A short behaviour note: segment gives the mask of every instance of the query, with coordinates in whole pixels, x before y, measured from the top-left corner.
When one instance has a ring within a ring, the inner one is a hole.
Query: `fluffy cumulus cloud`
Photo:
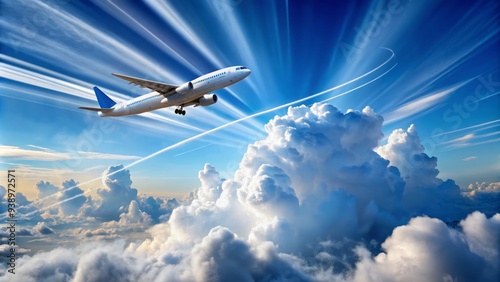
[[[63,188],[57,200],[57,201],[62,203],[59,206],[59,210],[61,214],[68,215],[73,215],[78,214],[80,209],[88,199],[84,196],[74,197],[83,193],[83,190],[77,187],[77,183],[72,179],[67,181],[63,182]]]
[[[180,204],[176,199],[170,199],[165,201],[159,198],[149,197],[142,197],[138,195],[138,190],[132,187],[132,180],[129,170],[123,169],[122,165],[108,167],[102,174],[102,180],[104,187],[97,189],[97,196],[91,199],[88,204],[83,209],[85,215],[97,218],[101,221],[105,222],[110,221],[118,221],[122,218],[131,216],[129,208],[137,208],[134,212],[138,210],[148,215],[152,221],[158,223],[163,218],[168,218],[172,210]]]
[[[303,106],[289,109],[288,114],[282,117],[276,117],[266,125],[267,138],[250,145],[235,176],[235,181],[241,183],[240,198],[244,198],[246,204],[255,207],[260,204],[259,212],[264,212],[263,207],[283,210],[264,214],[268,217],[277,217],[258,230],[262,236],[262,229],[266,229],[269,236],[277,232],[285,232],[271,227],[288,228],[289,236],[280,236],[289,242],[276,242],[281,246],[294,244],[296,252],[304,252],[304,246],[312,240],[340,239],[344,237],[357,238],[373,236],[379,239],[385,238],[393,227],[405,222],[407,213],[401,203],[404,185],[398,170],[390,166],[388,161],[373,151],[382,137],[381,128],[383,119],[367,106],[363,111],[349,111],[344,114],[331,105],[316,104],[309,108]],[[274,192],[274,197],[264,197],[267,191]]]
[[[375,151],[381,156],[390,161],[390,165],[397,167],[405,184],[403,202],[405,206],[413,215],[424,214],[441,218],[450,221],[464,216],[469,212],[467,200],[461,196],[460,186],[459,188],[452,179],[444,181],[436,177],[439,172],[437,168],[437,158],[428,156],[424,151],[424,147],[421,143],[415,126],[411,125],[407,130],[399,129],[393,131],[389,137],[386,145],[375,148]]]
[[[191,252],[191,266],[195,269],[194,274],[194,278],[198,281],[257,281],[304,280],[306,276],[300,271],[295,269],[285,260],[278,255],[271,244],[265,244],[258,246],[252,247],[226,228],[220,227],[216,227],[210,231],[208,235],[202,239],[201,243],[197,244]]]
[[[97,189],[97,198],[93,200],[96,204],[96,207],[90,210],[90,215],[100,218],[107,221],[112,220],[119,220],[119,215],[125,212],[131,201],[137,199],[137,189],[131,187],[132,183],[130,176],[130,172],[128,170],[124,170],[122,165],[117,166],[111,166],[103,172],[102,181],[105,187]]]
[[[497,202],[487,205],[472,199],[481,195],[491,195],[480,199],[488,201],[497,199],[499,192],[497,188],[472,187],[468,190],[460,189],[453,181],[438,179],[437,159],[426,154],[414,126],[394,131],[385,145],[379,146],[383,118],[367,107],[361,111],[342,112],[328,104],[315,104],[311,107],[291,107],[285,116],[276,116],[265,126],[267,137],[249,146],[233,178],[222,180],[216,168],[207,163],[198,175],[202,185],[191,193],[187,202],[139,197],[128,172],[120,166],[110,167],[103,175],[104,186],[79,209],[88,212],[88,206],[95,207],[93,217],[112,225],[129,226],[136,224],[150,227],[147,231],[149,238],[128,243],[119,239],[105,244],[99,241],[99,234],[108,234],[110,229],[87,230],[81,228],[76,232],[94,240],[71,248],[61,248],[21,259],[18,278],[24,281],[39,281],[47,278],[53,281],[103,281],[396,281],[467,281],[471,280],[496,281],[499,275],[500,210]]]
[[[32,257],[26,256],[17,260],[16,274],[10,277],[4,276],[5,281],[26,281],[24,282],[38,281],[134,281],[129,275],[130,272],[129,267],[125,262],[127,258],[117,256],[118,253],[122,254],[123,248],[123,241],[116,241],[116,242],[105,244],[106,243],[81,244],[72,249],[57,248],[49,252],[39,254]]]
[[[138,205],[136,201],[131,201],[131,202],[128,208],[128,212],[120,215],[120,219],[119,223],[126,225],[139,223],[147,226],[151,224],[152,220],[149,214],[140,210]]]
[[[36,187],[35,187],[38,193],[38,198],[41,199],[51,196],[56,193],[59,192],[59,188],[49,182],[40,181],[40,182],[36,184]]]
[[[490,215],[497,213],[500,209],[500,182],[488,183],[483,182],[481,183],[470,184],[468,187],[465,187],[461,190],[463,195],[471,202],[473,202],[472,206],[476,207],[480,206],[482,211],[487,214]]]
[[[487,260],[487,261],[491,263],[491,269],[498,274],[500,269],[500,243],[499,239],[500,233],[500,214],[496,214],[492,217],[488,219],[485,215],[479,212],[474,212],[465,219],[460,224],[465,234],[466,238],[469,243],[471,250]]]
[[[25,195],[20,192],[16,192],[16,217],[23,220],[23,222],[28,223],[36,223],[43,220],[40,215],[37,208],[33,202],[27,199]],[[8,216],[6,212],[7,212],[9,202],[8,201],[8,196],[7,189],[0,185],[0,215],[3,215],[4,220]],[[33,214],[27,218],[26,214]]]
[[[156,198],[151,196],[147,197],[138,197],[137,201],[139,208],[150,216],[154,223],[158,223],[161,221],[166,221],[170,217],[171,213],[174,209],[180,205],[180,203],[177,199],[173,198],[166,199]]]
[[[32,228],[35,234],[44,235],[53,234],[54,232],[54,230],[48,226],[45,222],[40,222]]]
[[[157,197],[146,197],[137,195],[137,190],[131,187],[132,183],[129,170],[123,170],[123,166],[110,166],[104,173],[102,181],[104,186],[96,189],[96,195],[89,197],[85,191],[78,187],[78,182],[72,179],[63,182],[60,188],[52,183],[41,181],[36,184],[35,188],[38,192],[38,197],[33,201],[28,200],[22,193],[16,193],[17,217],[22,219],[23,227],[17,230],[17,236],[33,236],[37,237],[32,241],[35,246],[39,240],[56,240],[60,237],[74,237],[85,240],[102,239],[111,239],[119,237],[127,237],[127,232],[146,230],[151,224],[167,221],[173,210],[181,204],[177,199],[164,199]],[[7,206],[6,189],[0,186],[1,205],[0,212],[5,215]],[[66,229],[58,233],[53,230]]]
[[[426,217],[418,217],[411,220],[407,225],[396,228],[391,236],[382,244],[383,252],[373,258],[365,249],[361,248],[357,251],[362,259],[357,265],[355,280],[362,281],[496,281],[500,274],[499,246],[500,232],[500,213],[487,220],[483,213],[475,212],[460,223],[463,229],[463,233],[449,227],[440,220]]]

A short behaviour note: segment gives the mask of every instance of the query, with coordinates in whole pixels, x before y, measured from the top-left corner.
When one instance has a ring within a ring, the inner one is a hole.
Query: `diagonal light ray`
[[[475,103],[477,103],[483,100],[490,98],[499,94],[500,94],[500,92],[496,92],[496,93],[491,94],[475,101]]]
[[[96,103],[93,91],[91,90],[92,84],[48,70],[51,76],[43,74],[47,70],[38,68],[37,72],[11,65],[0,63],[0,70],[5,78],[14,81],[58,92],[61,93],[56,95],[48,95],[43,91],[35,89],[29,91],[22,87],[16,85],[4,84],[1,88],[5,90],[0,93],[1,96],[14,98],[69,110],[80,111],[76,108],[82,105],[82,99],[90,101],[92,104]],[[162,111],[143,113],[138,116],[120,120],[122,122],[135,125],[155,131],[163,131],[157,125],[151,124],[150,120],[167,124],[170,127],[178,127],[198,132],[205,130],[191,124],[197,124],[191,120],[183,122],[176,117],[170,118],[162,114]],[[199,107],[197,115],[191,117],[201,124],[207,124],[208,121],[212,125],[228,122],[227,118],[224,118],[212,110],[205,110]],[[103,88],[102,89],[107,93],[116,101],[122,101],[130,99],[129,96]],[[238,130],[238,134],[246,132],[250,134],[261,129],[256,121],[250,123],[251,127],[245,126]],[[222,99],[220,103],[223,111],[229,115],[235,114],[231,111],[237,109]],[[13,58],[3,56],[8,62],[9,60],[18,64],[24,62],[17,60],[11,60]],[[238,111],[236,117],[244,116],[244,113]],[[13,95],[12,92],[23,93],[23,95]],[[26,67],[32,67],[28,63]]]
[[[318,97],[353,83],[373,73],[392,61],[395,55],[393,51],[387,48],[391,52],[391,56],[385,61],[373,69],[355,78],[336,86],[294,101],[287,103],[247,116],[212,129],[186,139],[164,148],[140,159],[126,166],[107,175],[110,176],[127,169],[152,158],[163,153],[205,136],[221,130],[230,126],[252,118],[256,117],[306,101],[313,98]],[[28,216],[40,211],[49,209],[55,206],[82,196],[93,191],[96,188],[85,191],[85,192],[43,208],[25,215]],[[73,186],[46,197],[38,200],[30,204],[26,208],[30,207],[55,196],[62,192],[76,188],[78,186]],[[340,97],[353,91],[349,90],[332,97],[332,99]],[[83,185],[102,179],[100,177],[78,184]],[[369,85],[366,83],[357,87],[360,88]]]
[[[394,69],[397,65],[397,63],[396,63],[389,69],[380,75],[371,80],[356,87],[341,94],[323,100],[320,102],[324,102],[332,100],[340,97],[354,91],[359,89],[372,83],[381,78],[387,74]]]
[[[73,79],[77,84],[35,72],[2,63],[0,63],[0,70],[4,78],[23,83],[63,93],[62,95],[51,95],[39,96],[45,100],[51,100],[65,103],[73,106],[78,101],[74,99],[85,99],[95,103],[95,97],[91,90],[91,84],[79,80]],[[165,122],[184,128],[196,131],[201,131],[203,130],[189,124],[180,122],[176,120],[163,117],[155,113],[147,113],[142,116],[144,116],[154,120]],[[103,88],[115,101],[122,101],[130,98],[125,95],[112,91]],[[3,92],[0,96],[5,96],[8,94]],[[28,94],[33,96],[30,91]]]
[[[466,143],[459,145],[453,146],[449,146],[442,150],[437,152],[442,152],[451,151],[459,149],[467,148],[481,145],[493,143],[500,142],[500,138],[494,138],[496,139],[491,139],[479,142],[473,143]]]
[[[175,155],[172,157],[176,157],[191,153],[192,152],[203,149],[204,148],[214,145],[212,144],[205,144],[205,145],[198,147],[194,149],[189,150]]]
[[[422,112],[426,110],[434,107],[449,95],[453,93],[458,89],[469,83],[471,81],[475,79],[472,78],[443,90],[433,93],[427,95],[411,101],[385,114],[385,118],[384,123],[389,124]]]
[[[115,7],[117,9],[127,16],[127,18],[131,20],[149,35],[159,42],[163,47],[167,48],[168,52],[183,63],[188,68],[195,73],[200,74],[201,74],[200,70],[193,65],[189,61],[174,50],[167,44],[148,29],[131,16],[120,8],[115,4],[111,1],[109,3]]]
[[[78,13],[71,13],[67,10],[63,9],[56,9],[46,3],[42,3],[37,6],[40,10],[49,15],[53,18],[58,27],[83,35],[84,39],[92,39],[84,45],[94,47],[110,56],[115,58],[135,69],[140,65],[142,68],[158,70],[163,75],[168,73],[170,78],[168,82],[183,81],[181,78],[170,75],[175,72],[165,70],[164,68],[160,68],[153,58],[146,56],[139,50],[122,41],[118,41],[115,37],[100,30],[96,27],[91,26],[87,23],[85,18]],[[23,47],[33,51],[32,54],[39,54],[39,57],[48,58],[54,57],[54,54],[61,54],[55,59],[66,58],[78,58],[69,60],[66,65],[70,68],[77,70],[82,73],[88,73],[88,68],[103,70],[110,72],[116,71],[110,65],[86,56],[81,56],[74,51],[74,48],[70,48],[61,41],[55,41],[51,38],[42,34],[37,34],[36,40],[43,43],[41,48],[37,45],[33,44],[23,43]],[[190,116],[189,124],[195,124],[191,121],[210,121],[212,125],[220,124],[227,122],[233,118],[237,118],[247,115],[237,107],[221,99],[220,105],[220,109],[226,117],[224,118],[215,111],[207,111],[202,115]],[[186,123],[180,122],[175,119],[171,119],[157,112],[147,116],[154,117],[155,120],[171,123],[174,125],[180,123],[182,127],[191,127]],[[247,127],[251,126],[255,132],[259,127],[259,123],[250,120],[243,130],[248,130]],[[89,100],[93,101],[93,94],[88,89],[91,87],[83,86],[88,88],[83,93],[82,97],[89,97]],[[243,104],[245,100],[239,95],[235,94],[233,90],[226,89],[229,93]],[[123,100],[130,97],[112,91],[114,98],[119,97]],[[12,26],[7,22],[1,25],[6,26],[8,30],[14,30],[18,27]],[[88,75],[98,78],[102,81],[102,76],[91,71]],[[106,82],[118,85],[118,81],[105,78]],[[246,82],[255,90],[256,88],[252,81]],[[21,40],[26,41],[26,38],[19,38],[15,40]],[[201,131],[198,127],[192,130]],[[43,79],[40,83],[47,83]],[[124,55],[128,60],[123,60]],[[152,39],[158,43],[158,40]],[[146,127],[151,128],[148,124]]]
[[[482,127],[486,125],[494,124],[500,122],[500,119],[496,119],[498,120],[494,120],[479,124],[467,127],[454,130],[441,133],[433,135],[433,136],[430,137],[436,137],[449,134],[458,132],[474,128]],[[496,126],[500,126],[500,123],[499,125]]]
[[[189,40],[192,45],[197,47],[198,50],[214,65],[219,68],[223,68],[224,64],[210,51],[210,49],[204,42],[197,34],[182,17],[182,14],[175,10],[175,8],[171,4],[167,2],[153,1],[146,1],[146,4],[150,6],[152,10],[161,16],[163,20],[168,23],[177,30],[180,35]]]

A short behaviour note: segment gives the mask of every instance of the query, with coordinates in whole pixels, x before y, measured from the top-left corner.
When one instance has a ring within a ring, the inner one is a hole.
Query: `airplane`
[[[80,109],[98,112],[98,115],[102,117],[115,116],[129,116],[151,111],[162,108],[176,106],[175,113],[181,115],[186,115],[185,107],[192,106],[209,106],[216,103],[218,99],[217,95],[209,92],[229,86],[238,82],[250,75],[251,70],[243,66],[232,66],[215,71],[204,75],[180,85],[169,84],[142,79],[114,73],[113,75],[128,81],[133,84],[151,89],[153,92],[119,103],[117,103],[105,94],[97,87],[93,88],[100,108],[86,107],[79,107]]]

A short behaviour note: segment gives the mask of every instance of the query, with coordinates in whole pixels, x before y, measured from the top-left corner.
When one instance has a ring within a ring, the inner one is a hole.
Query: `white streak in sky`
[[[54,40],[54,34],[60,37],[64,37],[68,40],[84,42],[86,47],[93,46],[93,50],[97,49],[102,52],[107,56],[127,65],[132,69],[140,70],[145,68],[152,69],[158,69],[162,74],[167,75],[169,80],[180,81],[181,79],[165,69],[161,68],[153,58],[148,58],[142,51],[130,45],[126,45],[113,36],[86,23],[84,18],[79,18],[77,13],[67,11],[58,7],[52,7],[48,4],[41,1],[26,1],[22,3],[7,1],[6,5],[15,5],[27,7],[27,12],[35,13],[50,18],[51,25],[40,26],[40,28],[36,28],[31,39],[18,32],[19,26],[5,21],[1,21],[1,27],[11,34],[16,45],[22,46],[23,50],[29,50],[31,54],[35,55],[45,61],[50,60],[59,61],[61,65],[66,65],[70,68],[83,71],[91,69],[97,69],[103,72],[106,70],[110,73],[117,70],[112,70],[112,66],[104,64],[97,60],[91,56],[83,56],[78,50],[67,44],[61,44],[62,40]],[[99,76],[91,72],[90,75],[98,78]],[[127,61],[122,59],[127,57]],[[37,42],[34,45],[32,41]]]
[[[78,102],[74,98],[86,99],[95,103],[96,97],[91,89],[92,85],[78,80],[72,79],[79,84],[69,82],[65,80],[59,79],[25,69],[3,63],[0,63],[0,70],[2,73],[3,78],[55,91],[62,93],[63,94],[58,96],[52,95],[45,95],[41,97],[45,100],[53,100],[73,105]],[[176,120],[167,118],[153,113],[147,113],[143,115],[151,119],[171,124],[196,131],[202,131],[202,129],[193,126],[189,124],[180,122]],[[112,99],[118,102],[130,99],[128,96],[109,90],[102,88]],[[1,96],[6,96],[7,93],[2,93]]]
[[[476,103],[480,101],[484,100],[497,95],[500,94],[500,92],[495,92],[497,93],[494,93],[490,95],[489,95],[477,100]]]
[[[473,143],[465,143],[460,145],[452,146],[447,147],[444,151],[450,151],[458,149],[471,147],[481,145],[493,143],[500,142],[500,138],[495,138],[497,139],[491,139],[479,142]],[[496,134],[498,134],[497,132]],[[490,134],[489,136],[491,136]]]
[[[159,38],[148,29],[141,24],[136,20],[120,8],[110,1],[109,3],[119,10],[124,14],[132,21],[140,27],[148,34],[157,40],[163,47],[167,48],[168,53],[178,60],[192,71],[195,73],[201,74],[201,73],[198,68],[197,68],[189,62],[189,61],[174,50]],[[177,79],[177,81],[182,81],[179,79]]]
[[[471,81],[473,79],[470,79],[447,89],[434,93],[425,96],[412,101],[384,115],[384,124],[389,124],[421,112],[426,110],[435,106],[450,94]]]
[[[387,48],[391,53],[391,55],[388,59],[378,66],[364,74],[353,79],[331,88],[291,102],[269,109],[247,116],[212,129],[186,139],[164,148],[140,159],[112,173],[108,174],[108,176],[112,175],[127,169],[152,158],[163,153],[205,136],[221,130],[230,126],[255,117],[259,116],[306,101],[333,91],[355,82],[367,76],[381,68],[387,64],[393,59],[395,55],[393,51]],[[40,211],[45,210],[82,196],[93,191],[95,189],[90,189],[85,192],[43,208],[26,214],[28,216]],[[28,208],[47,199],[54,197],[60,193],[76,188],[78,186],[73,186],[36,201],[27,206]],[[100,177],[78,184],[79,185],[83,185],[102,179]],[[332,99],[343,96],[353,90],[349,90],[330,98]],[[358,89],[369,84],[358,86]]]
[[[200,147],[190,150],[174,155],[173,157],[176,157],[184,155],[198,150],[205,148],[209,146],[211,146],[214,144],[207,144],[205,145],[204,145]]]
[[[475,156],[471,156],[469,157],[463,158],[464,161],[469,161],[477,159],[477,157]]]
[[[177,72],[165,69],[158,62],[157,58],[151,58],[133,46],[117,39],[116,37],[88,24],[84,16],[64,9],[57,9],[43,2],[35,2],[37,13],[50,17],[51,26],[40,26],[33,40],[16,31],[20,28],[14,23],[0,19],[0,28],[4,29],[7,34],[12,34],[11,42],[5,35],[0,38],[4,44],[12,44],[12,40],[21,47],[23,52],[28,52],[42,60],[50,60],[53,64],[57,62],[76,72],[83,73],[98,80],[122,87],[121,81],[112,77],[103,77],[102,73],[118,72],[112,65],[104,63],[94,57],[108,57],[126,65],[135,70],[142,72],[146,69],[153,69],[167,79],[169,83],[183,81],[187,79],[173,75]],[[51,86],[50,89],[68,94],[79,93],[78,97],[88,99],[95,102],[91,88],[93,84],[83,82],[47,69],[32,65],[28,69],[47,75],[39,78],[33,76],[21,75],[22,69],[14,57],[9,61],[16,61],[17,77],[21,82],[31,84],[28,80],[32,78],[36,86],[43,87]],[[178,126],[199,132],[204,130],[193,126],[197,121],[204,122],[210,122],[210,126],[228,122],[229,118],[224,118],[216,111],[201,111],[202,114],[190,116],[188,121],[179,122],[176,115],[174,118],[165,117],[161,111],[156,113],[149,113],[142,115],[171,125]],[[65,31],[57,36],[69,37],[63,39],[84,41],[83,46],[92,52],[92,56],[81,56],[78,50],[60,40],[54,40],[49,34],[60,30]],[[247,114],[221,99],[219,110],[235,119]],[[118,101],[129,99],[131,97],[111,91],[110,96],[119,97]],[[190,63],[176,53],[172,55],[189,68]],[[226,89],[231,95],[244,104],[244,100],[230,89]],[[158,131],[158,126],[143,123],[144,127]],[[76,100],[68,100],[62,97],[61,102],[76,105]],[[29,1],[18,3],[22,6],[26,5],[30,9],[34,9]],[[258,126],[257,122],[250,122],[254,132]],[[59,78],[59,81],[45,78],[50,76]],[[242,131],[250,131],[248,127],[242,126]],[[62,80],[67,81],[59,83],[64,86],[54,85]],[[46,96],[38,95],[44,101]],[[53,30],[52,26],[57,26],[57,30]],[[42,101],[41,104],[50,105]],[[29,63],[20,63],[24,66]],[[161,49],[166,49],[162,44]],[[34,40],[36,44],[29,42]],[[199,73],[197,69],[192,70]],[[100,70],[96,72],[90,70]],[[74,92],[66,92],[70,90]],[[29,100],[25,98],[20,99]]]
[[[130,160],[139,159],[139,156],[134,156],[114,154],[96,152],[78,151],[78,155],[76,155],[64,152],[57,152],[50,149],[45,148],[33,145],[27,145],[30,147],[38,149],[38,150],[23,149],[17,146],[0,145],[0,157],[7,158],[11,158],[21,160],[53,161],[67,160],[77,158],[75,157],[86,159],[95,159],[118,160]]]
[[[209,47],[205,45],[204,41],[200,39],[197,34],[182,17],[182,14],[177,11],[170,3],[159,1],[153,0],[155,1],[146,1],[146,5],[150,6],[151,10],[155,12],[162,17],[162,19],[175,29],[181,36],[190,41],[191,45],[196,47],[209,61],[217,67],[221,68],[225,67],[223,63],[219,61],[215,55],[211,51]]]
[[[470,133],[463,136],[447,141],[443,142],[437,145],[452,144],[451,146],[461,146],[465,144],[469,141],[475,137],[475,135],[471,133]]]
[[[483,127],[487,125],[494,124],[500,122],[500,119],[496,119],[498,120],[494,120],[487,122],[483,123],[467,127],[454,130],[434,135],[431,137],[436,137],[440,136],[454,133],[470,129],[481,127]],[[500,126],[500,124],[498,125],[493,125],[496,126]]]

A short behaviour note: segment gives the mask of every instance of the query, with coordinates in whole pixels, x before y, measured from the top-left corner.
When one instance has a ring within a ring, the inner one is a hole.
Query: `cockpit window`
[[[246,67],[242,67],[239,69],[248,69]]]
[[[240,67],[237,67],[236,70],[240,70]]]

